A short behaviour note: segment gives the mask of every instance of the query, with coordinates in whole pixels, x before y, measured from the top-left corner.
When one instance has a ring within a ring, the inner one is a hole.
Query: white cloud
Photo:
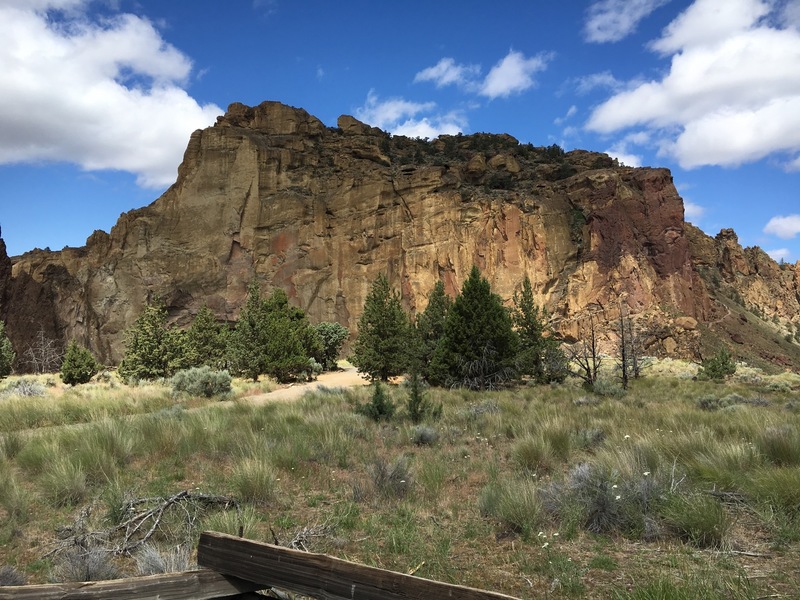
[[[722,6],[713,0],[697,0],[665,29],[661,38],[652,43],[652,47],[659,52],[673,52],[670,69],[663,79],[638,84],[613,96],[594,110],[587,124],[590,130],[609,133],[643,125],[659,140],[660,154],[674,157],[684,169],[707,165],[735,166],[777,153],[787,155],[787,169],[797,165],[797,154],[800,150],[800,78],[796,67],[800,62],[800,31],[767,24],[768,10],[777,6],[765,0],[731,0]]]
[[[490,98],[505,97],[515,93],[520,93],[534,86],[536,82],[533,77],[536,73],[545,70],[551,58],[549,54],[540,54],[533,57],[527,58],[521,53],[512,50],[489,71],[480,88],[479,94]]]
[[[417,103],[400,98],[393,98],[385,100],[380,100],[377,94],[371,89],[364,105],[354,111],[355,117],[364,122],[396,135],[424,138],[434,138],[442,134],[448,134],[453,135],[462,131],[466,126],[466,120],[460,113],[452,112],[441,115],[431,114],[437,108],[434,102]]]
[[[575,105],[571,105],[563,117],[558,117],[554,120],[554,124],[558,125],[560,126],[576,114],[578,109]]]
[[[413,82],[434,82],[437,87],[443,87],[449,85],[453,85],[468,86],[473,84],[475,79],[480,73],[480,67],[477,65],[465,65],[457,64],[453,58],[442,58],[436,65],[424,69],[416,74]]]
[[[624,83],[614,77],[610,70],[585,76],[577,79],[577,92],[582,95],[587,94],[596,89],[603,88],[616,92],[624,88]]]
[[[642,166],[642,157],[629,151],[624,143],[619,143],[606,150],[605,153],[614,158],[622,165],[630,167],[638,167]]]
[[[786,261],[791,255],[791,251],[786,248],[779,248],[781,249],[767,250],[765,251],[771,258],[777,262]]]
[[[777,216],[772,218],[763,229],[764,233],[774,235],[782,239],[789,239],[793,238],[800,233],[800,214],[793,214],[786,216]]]
[[[695,223],[700,220],[705,213],[705,208],[702,206],[693,202],[684,200],[684,210],[685,220]]]
[[[587,17],[584,27],[584,33],[586,41],[599,43],[619,41],[634,32],[640,22],[661,6],[665,4],[670,0],[601,0],[591,5],[587,12]]]
[[[165,42],[152,23],[138,16],[123,14],[98,22],[79,10],[87,3],[76,0],[37,0],[33,3],[5,0],[0,5],[0,72],[0,131],[0,163],[55,161],[76,163],[86,170],[111,169],[135,172],[139,185],[159,188],[172,182],[192,130],[211,125],[221,109],[214,105],[200,106],[182,87],[191,74],[192,62],[177,49]],[[57,20],[48,18],[48,9],[70,9]]]

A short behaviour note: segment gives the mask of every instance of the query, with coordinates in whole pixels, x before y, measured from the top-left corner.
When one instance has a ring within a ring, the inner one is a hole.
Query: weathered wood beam
[[[247,592],[264,589],[266,586],[204,569],[184,572],[107,581],[0,587],[0,600],[170,600],[211,600],[217,598],[233,598]]]
[[[298,593],[324,600],[401,600],[438,598],[457,600],[514,600],[510,596],[421,578],[358,564],[321,554],[309,553],[213,532],[203,532],[198,547],[198,565],[267,586]]]

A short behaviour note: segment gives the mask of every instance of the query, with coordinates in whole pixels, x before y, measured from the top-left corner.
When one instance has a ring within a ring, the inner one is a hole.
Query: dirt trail
[[[255,404],[261,404],[274,401],[286,401],[298,399],[308,392],[312,392],[322,387],[334,388],[341,387],[351,387],[363,385],[370,383],[358,374],[355,367],[347,365],[336,371],[321,373],[317,380],[313,382],[294,384],[266,393],[240,399],[239,402],[247,402]]]

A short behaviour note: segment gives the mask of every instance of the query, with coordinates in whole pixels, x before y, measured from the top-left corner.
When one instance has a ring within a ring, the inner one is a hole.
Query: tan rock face
[[[555,159],[542,148],[523,146],[509,136],[442,136],[433,143],[389,135],[343,115],[335,128],[328,128],[305,111],[270,102],[252,108],[235,103],[214,127],[192,133],[176,183],[150,206],[123,214],[109,234],[95,232],[82,249],[29,253],[10,262],[0,251],[0,309],[16,347],[22,348],[43,322],[59,340],[74,338],[89,345],[105,362],[117,362],[123,354],[123,335],[149,299],[163,298],[174,321],[185,325],[203,304],[208,304],[221,320],[236,319],[250,279],[257,278],[265,291],[279,286],[316,321],[337,321],[355,331],[368,289],[379,273],[386,273],[410,310],[421,310],[436,280],[443,280],[449,293],[455,294],[474,263],[502,297],[509,300],[527,273],[538,299],[559,319],[563,333],[577,333],[577,318],[589,308],[615,318],[624,303],[626,314],[644,315],[668,308],[702,322],[713,312],[705,285],[695,271],[683,220],[683,206],[667,170],[618,168],[606,155],[577,151]],[[769,270],[769,264],[745,254],[746,267],[737,257],[730,268],[756,270],[751,288],[756,289],[757,269]],[[796,269],[779,284],[798,288]]]

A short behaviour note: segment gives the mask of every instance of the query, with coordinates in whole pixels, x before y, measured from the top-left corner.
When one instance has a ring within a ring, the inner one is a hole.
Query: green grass
[[[746,379],[720,384],[692,381],[672,362],[661,376],[633,382],[624,397],[596,397],[573,383],[488,393],[428,390],[431,400],[443,403],[443,417],[423,433],[402,411],[379,423],[356,413],[354,406],[370,401],[372,389],[326,390],[294,401],[255,405],[246,400],[224,403],[162,397],[159,386],[130,388],[120,385],[36,398],[41,406],[4,412],[3,402],[27,401],[9,397],[0,402],[0,470],[0,563],[20,565],[35,582],[47,579],[44,556],[54,545],[56,528],[70,524],[88,506],[87,527],[97,531],[123,520],[125,503],[132,498],[168,496],[182,490],[237,497],[242,510],[210,509],[198,515],[194,532],[207,528],[267,541],[290,540],[305,529],[325,532],[305,540],[309,549],[391,569],[504,592],[518,597],[587,598],[740,598],[800,595],[800,518],[799,412],[785,409],[797,379],[783,376],[770,392],[771,376],[749,372]],[[163,549],[190,538],[183,516],[177,514],[164,520],[155,541]],[[747,556],[727,553],[731,547],[771,557],[758,563],[758,576],[748,579]],[[716,410],[701,409],[697,402],[706,395],[726,399]],[[233,388],[240,397],[263,390],[237,381]],[[406,392],[387,386],[386,392],[397,401]],[[48,427],[26,432],[28,422],[40,422]],[[119,565],[133,573],[133,560],[119,559]],[[75,404],[71,409],[59,405],[61,398]]]

